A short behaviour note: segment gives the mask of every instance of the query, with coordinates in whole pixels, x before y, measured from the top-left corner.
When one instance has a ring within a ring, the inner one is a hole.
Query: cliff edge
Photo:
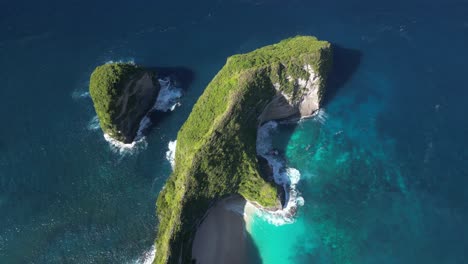
[[[92,73],[90,81],[90,94],[94,104],[95,109],[99,119],[101,128],[104,133],[115,139],[124,143],[128,143],[132,142],[136,135],[139,128],[140,121],[154,105],[157,96],[159,92],[160,86],[155,73],[133,64],[129,63],[109,63],[97,67]]]
[[[178,133],[174,171],[157,199],[157,213],[159,221],[158,235],[156,241],[156,256],[155,263],[188,263],[192,262],[191,251],[192,242],[197,227],[210,207],[218,200],[231,194],[239,194],[248,200],[271,210],[281,209],[278,192],[274,183],[263,178],[260,172],[256,150],[256,139],[258,126],[265,121],[310,115],[320,107],[325,88],[326,77],[331,67],[332,52],[330,43],[318,40],[314,37],[298,36],[245,54],[232,56],[207,87],[195,105],[190,115]]]

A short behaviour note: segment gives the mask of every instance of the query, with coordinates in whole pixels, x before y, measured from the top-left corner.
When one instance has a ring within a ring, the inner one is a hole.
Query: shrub
[[[103,132],[120,141],[124,141],[124,137],[119,133],[119,129],[116,125],[115,119],[118,113],[117,109],[118,109],[117,103],[122,94],[125,83],[137,74],[142,73],[143,69],[136,65],[129,63],[109,63],[97,67],[93,72],[91,76],[89,90],[90,88],[90,94],[94,104],[94,107],[98,116]]]
[[[175,169],[157,200],[157,212],[159,220],[158,236],[156,242],[157,253],[155,263],[178,263],[181,256],[183,263],[191,262],[191,247],[194,231],[209,207],[217,200],[232,194],[241,194],[244,198],[270,208],[277,206],[279,202],[276,185],[261,178],[256,152],[256,137],[258,125],[258,117],[276,93],[273,83],[280,83],[282,92],[293,95],[297,92],[287,79],[287,76],[306,79],[310,76],[303,66],[309,64],[319,75],[323,82],[331,64],[323,60],[331,59],[330,43],[311,37],[300,36],[244,54],[232,56],[214,78],[197,101],[190,115],[178,133],[176,154]]]

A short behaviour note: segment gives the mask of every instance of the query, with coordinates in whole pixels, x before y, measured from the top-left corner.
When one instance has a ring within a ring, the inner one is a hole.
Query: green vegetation
[[[133,64],[127,63],[111,63],[98,66],[93,72],[90,81],[90,94],[93,100],[94,106],[100,122],[103,132],[120,141],[126,141],[127,137],[121,132],[116,119],[120,112],[119,99],[123,94],[125,84],[139,75],[144,73],[144,69]],[[134,97],[129,99],[134,101]]]
[[[304,70],[304,65],[309,65],[324,79],[331,65],[331,48],[329,42],[319,41],[313,37],[301,36],[281,41],[277,44],[265,47],[246,54],[233,56],[228,59],[226,64],[214,78],[196,104],[187,120],[178,133],[175,170],[168,180],[157,201],[157,210],[159,225],[156,247],[157,251],[155,263],[178,263],[181,258],[183,263],[191,262],[191,247],[195,229],[210,206],[222,197],[237,193],[251,201],[255,201],[266,208],[276,208],[279,203],[276,185],[261,178],[256,153],[256,136],[258,124],[257,118],[277,92],[272,84],[281,83],[280,91],[292,95],[299,94],[298,88],[288,81],[286,76],[297,78],[308,78],[309,73]]]

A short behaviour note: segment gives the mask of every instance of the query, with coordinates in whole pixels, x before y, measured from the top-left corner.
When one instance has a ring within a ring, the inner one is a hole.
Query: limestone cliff
[[[159,82],[156,80],[154,72],[146,70],[136,65],[128,63],[110,63],[97,67],[91,75],[90,86],[90,92],[94,105],[96,111],[99,118],[101,127],[104,133],[117,140],[126,143],[132,142],[137,133],[141,119],[142,119],[153,105],[159,92]]]
[[[262,177],[256,150],[257,129],[261,123],[269,120],[287,118],[295,115],[308,116],[320,107],[322,96],[325,92],[325,80],[331,66],[332,54],[331,45],[325,41],[320,41],[313,37],[298,36],[248,53],[230,57],[225,65],[210,83],[195,105],[190,115],[178,133],[174,171],[157,199],[157,212],[159,220],[155,263],[191,263],[191,245],[196,228],[211,205],[218,200],[231,194],[239,194],[248,200],[267,208],[273,209],[280,207],[278,191],[275,184]]]
[[[287,76],[288,83],[294,87],[294,91],[299,95],[292,97],[282,91],[281,83],[274,83],[273,85],[277,93],[265,108],[259,118],[260,125],[261,124],[271,120],[279,120],[294,117],[305,117],[310,116],[319,109],[321,102],[321,92],[324,80],[318,73],[314,72],[313,68],[310,64],[306,64],[302,67],[308,74],[308,78],[304,79],[300,77],[294,78],[291,76]]]

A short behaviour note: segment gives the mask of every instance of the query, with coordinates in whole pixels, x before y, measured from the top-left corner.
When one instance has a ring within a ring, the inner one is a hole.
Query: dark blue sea
[[[468,98],[468,0],[411,0],[381,1],[310,0],[122,1],[55,1],[2,1],[0,7],[0,263],[143,263],[150,260],[157,227],[155,201],[172,169],[166,155],[169,142],[175,140],[177,132],[206,86],[231,55],[244,52],[297,35],[312,35],[331,42],[335,48],[334,69],[329,79],[330,95],[325,106],[316,117],[293,125],[281,125],[273,132],[276,145],[288,160],[288,165],[301,173],[297,188],[304,200],[293,224],[275,225],[258,216],[248,227],[261,263],[468,263]],[[111,148],[94,121],[95,113],[87,91],[90,74],[95,67],[109,61],[130,61],[147,66],[170,67],[177,66],[193,70],[194,78],[181,100],[181,105],[155,124],[139,147],[120,153]]]

